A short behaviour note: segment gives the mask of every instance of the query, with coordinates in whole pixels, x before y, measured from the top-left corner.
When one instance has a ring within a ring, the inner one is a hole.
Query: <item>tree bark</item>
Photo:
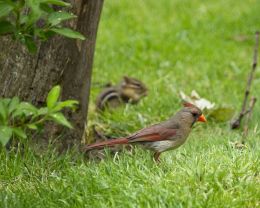
[[[80,105],[78,110],[73,113],[67,113],[69,119],[74,126],[74,130],[65,131],[65,135],[62,139],[64,148],[75,144],[79,144],[83,135],[87,114],[89,99],[92,70],[97,30],[100,17],[103,5],[103,0],[71,0],[73,7],[72,12],[78,15],[77,19],[67,22],[70,27],[82,33],[87,39],[83,41],[65,38],[57,35],[46,42],[39,43],[37,53],[33,55],[28,53],[27,49],[18,43],[13,41],[10,37],[4,37],[0,38],[0,97],[9,97],[18,96],[21,100],[25,100],[31,102],[40,107],[45,100],[48,92],[54,85],[59,84],[62,86],[62,100],[71,99],[75,99],[79,101]],[[48,131],[52,136],[54,131],[48,128]]]

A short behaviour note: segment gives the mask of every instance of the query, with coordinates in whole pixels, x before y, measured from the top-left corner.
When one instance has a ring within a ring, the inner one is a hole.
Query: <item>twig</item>
[[[244,129],[242,141],[243,145],[245,142],[245,140],[248,134],[249,124],[252,114],[253,109],[257,100],[255,97],[252,97],[250,101],[248,112],[248,114],[247,114],[244,126]]]
[[[254,51],[254,55],[253,60],[252,69],[248,77],[248,79],[245,93],[243,102],[241,111],[237,119],[235,120],[231,123],[231,127],[232,129],[236,129],[240,127],[241,123],[242,120],[245,115],[246,114],[247,114],[246,108],[248,97],[250,93],[250,89],[252,84],[253,76],[256,69],[257,63],[258,50],[259,42],[259,32],[256,32],[256,41]]]

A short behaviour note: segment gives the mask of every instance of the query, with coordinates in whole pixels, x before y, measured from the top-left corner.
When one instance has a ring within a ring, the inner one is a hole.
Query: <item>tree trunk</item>
[[[45,42],[39,44],[37,53],[33,55],[29,54],[26,48],[18,43],[14,42],[10,37],[4,37],[0,38],[0,97],[9,97],[18,96],[21,100],[25,100],[33,103],[39,107],[45,100],[48,92],[54,85],[59,84],[62,86],[62,100],[71,99],[77,99],[80,103],[79,109],[73,113],[67,113],[69,119],[74,126],[74,130],[66,131],[62,139],[64,148],[75,144],[79,144],[83,135],[87,114],[89,99],[93,59],[98,25],[103,4],[103,0],[71,0],[73,7],[72,12],[78,15],[77,19],[67,22],[70,27],[80,32],[86,37],[85,41],[70,39],[60,36],[56,36]],[[49,128],[47,132],[53,134],[53,129]]]

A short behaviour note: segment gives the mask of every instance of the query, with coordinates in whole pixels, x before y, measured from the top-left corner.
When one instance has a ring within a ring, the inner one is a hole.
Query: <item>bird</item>
[[[143,147],[144,149],[148,149],[154,152],[153,157],[156,162],[160,162],[160,157],[161,153],[166,151],[175,149],[179,147],[184,144],[188,137],[192,129],[193,125],[197,122],[207,122],[207,121],[201,110],[196,106],[188,102],[183,102],[183,108],[181,109],[174,115],[167,120],[161,122],[144,128],[126,137],[122,138],[111,139],[106,141],[94,143],[83,147],[83,152],[88,152],[95,149],[102,149],[108,147],[112,147],[119,144],[128,144],[139,145]]]

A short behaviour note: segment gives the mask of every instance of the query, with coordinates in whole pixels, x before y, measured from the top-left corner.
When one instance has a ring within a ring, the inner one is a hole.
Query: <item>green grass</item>
[[[84,163],[83,157],[72,152],[59,158],[52,151],[41,157],[37,157],[29,151],[23,155],[11,153],[7,156],[1,153],[1,163],[0,170],[1,180],[0,195],[1,207],[255,207],[259,206],[260,187],[259,160],[259,142],[250,142],[250,147],[242,151],[232,148],[227,140],[234,139],[237,135],[218,129],[207,135],[197,132],[184,147],[172,152],[164,153],[161,164],[157,165],[151,160],[151,155],[137,148],[132,154],[125,152],[112,158],[108,155],[107,159],[99,163],[89,162]]]
[[[229,105],[239,110],[242,101],[246,78],[251,66],[255,31],[260,28],[259,4],[257,0],[204,1],[170,0],[153,1],[149,0],[142,1],[138,0],[125,1],[111,0],[105,2],[100,25],[97,43],[93,77],[92,106],[102,84],[111,81],[116,84],[124,74],[141,79],[149,88],[149,95],[136,106],[129,105],[98,118],[92,111],[90,115],[90,122],[101,122],[111,127],[107,130],[113,136],[122,136],[150,124],[167,118],[180,108],[179,91],[182,90],[187,93],[194,89],[203,96],[220,105]],[[149,152],[136,148],[132,154],[124,152],[112,158],[108,154],[106,159],[98,163],[85,161],[82,156],[73,151],[58,157],[52,150],[39,157],[30,150],[21,153],[0,151],[0,207],[260,207],[260,140],[258,122],[260,115],[260,105],[256,104],[254,111],[247,148],[240,150],[233,148],[229,143],[240,139],[240,131],[231,132],[227,123],[216,124],[210,121],[207,125],[197,124],[187,143],[176,150],[162,154],[162,162],[158,166],[153,162]],[[258,68],[255,78],[252,93],[258,97],[260,89],[260,73]],[[238,35],[246,35],[247,39],[240,42],[233,38]]]

